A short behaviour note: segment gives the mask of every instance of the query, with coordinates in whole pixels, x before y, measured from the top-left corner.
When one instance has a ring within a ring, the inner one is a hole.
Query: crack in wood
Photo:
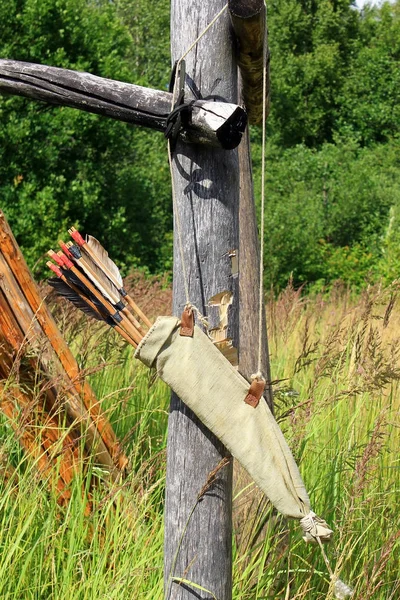
[[[208,304],[209,307],[217,307],[219,314],[219,322],[217,326],[209,329],[209,335],[213,340],[215,345],[234,367],[238,367],[238,352],[236,347],[234,347],[232,339],[227,336],[229,316],[229,309],[233,302],[233,292],[226,290],[219,293],[210,298]]]

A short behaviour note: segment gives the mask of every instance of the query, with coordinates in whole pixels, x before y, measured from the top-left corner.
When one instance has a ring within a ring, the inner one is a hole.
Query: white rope
[[[259,312],[258,335],[258,350],[257,373],[251,377],[254,379],[263,379],[262,374],[263,336],[263,321],[264,299],[263,295],[264,257],[264,238],[265,216],[265,157],[266,135],[266,116],[267,94],[267,28],[265,24],[264,32],[263,49],[263,100],[262,123],[262,144],[261,187],[260,244],[259,284]]]
[[[330,562],[326,554],[323,546],[323,542],[329,542],[333,533],[323,519],[319,517],[311,510],[307,515],[300,520],[300,525],[304,534],[303,539],[307,542],[315,542],[319,545],[322,555],[324,561],[332,583],[334,596],[339,600],[344,600],[352,596],[354,592],[350,586],[337,577],[331,567]]]
[[[183,281],[184,285],[186,302],[186,306],[190,306],[190,301],[188,281],[185,262],[182,238],[180,216],[176,200],[176,192],[175,188],[174,175],[172,165],[172,158],[170,144],[170,140],[168,140],[167,146],[169,163],[171,178],[172,197],[173,211],[175,216],[176,222],[176,227],[178,236],[178,244],[182,268]]]
[[[193,306],[190,301],[189,287],[183,247],[181,224],[179,211],[177,205],[176,196],[176,192],[172,162],[172,156],[170,142],[168,139],[168,155],[171,177],[172,197],[173,211],[175,216],[179,251],[180,255],[185,292],[186,304],[185,308],[193,308],[203,325],[207,327],[207,322],[205,318],[196,307]],[[175,74],[176,73],[172,97],[171,111],[173,109],[176,101],[177,86],[179,79],[180,66],[185,57],[193,50],[202,38],[223,14],[226,10],[228,6],[228,2],[205,28],[189,47],[179,59],[176,64]]]

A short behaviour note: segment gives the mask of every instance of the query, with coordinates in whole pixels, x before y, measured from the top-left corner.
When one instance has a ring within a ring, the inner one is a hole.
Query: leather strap
[[[251,384],[248,393],[243,401],[248,404],[254,408],[258,406],[260,400],[264,392],[266,384],[265,380],[261,379],[254,379]]]
[[[193,337],[194,331],[194,316],[193,311],[191,307],[185,307],[181,317],[181,321],[180,336],[189,337]]]

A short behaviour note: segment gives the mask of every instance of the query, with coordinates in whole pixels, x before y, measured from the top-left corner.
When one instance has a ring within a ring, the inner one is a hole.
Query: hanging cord
[[[171,144],[169,139],[167,144],[169,164],[171,176],[172,197],[173,211],[175,216],[179,250],[181,261],[186,303],[185,307],[194,310],[199,320],[207,330],[208,322],[198,309],[190,302],[189,288],[186,265],[184,255],[182,236],[181,221],[176,199],[176,191],[173,170]],[[227,9],[228,2],[212,20],[194,41],[179,59],[176,64],[176,74],[172,96],[172,101],[171,110],[174,109],[177,96],[178,83],[181,64],[187,55],[195,48],[198,43],[209,30],[219,19]]]
[[[253,386],[257,380],[264,381],[261,370],[262,368],[263,312],[264,308],[263,303],[264,245],[265,211],[265,168],[266,126],[267,86],[268,52],[267,47],[267,27],[265,27],[263,45],[263,100],[262,123],[262,148],[261,185],[260,248],[259,281],[259,311],[258,350],[257,373],[252,376]],[[334,573],[332,569],[328,558],[323,547],[322,541],[329,541],[332,533],[325,521],[310,511],[309,514],[300,521],[301,526],[305,534],[305,541],[315,540],[319,546],[327,569],[333,584],[334,595],[338,600],[342,600],[353,595],[353,591],[351,587],[337,577]]]
[[[330,565],[330,562],[326,554],[321,541],[320,537],[316,537],[317,541],[320,547],[323,558],[331,579],[333,583],[333,589],[334,595],[337,600],[344,600],[349,597],[353,596],[354,592],[353,588],[337,577],[334,573]]]
[[[170,145],[170,141],[168,140],[167,146],[169,163],[171,176],[172,199],[173,207],[173,211],[175,216],[177,228],[178,239],[178,243],[181,261],[186,303],[187,306],[190,305],[190,300],[188,282],[184,254],[181,231],[181,225],[179,211],[177,208],[176,195],[173,170],[172,167],[172,158]]]

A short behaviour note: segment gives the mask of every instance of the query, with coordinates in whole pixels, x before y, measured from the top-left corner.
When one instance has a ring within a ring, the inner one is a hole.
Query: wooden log
[[[161,91],[99,77],[87,73],[19,61],[1,59],[0,64],[0,92],[23,96],[57,105],[67,106],[109,117],[118,120],[155,129],[165,132],[167,124],[167,118],[172,108],[172,93]],[[192,143],[206,144],[231,150],[240,143],[241,136],[246,126],[247,118],[244,109],[240,106],[222,101],[198,100],[193,105],[191,115],[185,126],[185,140]]]
[[[196,418],[177,396],[173,394],[168,429],[165,519],[165,599],[184,600],[207,599],[230,600],[232,596],[232,524],[232,460],[223,446]],[[232,258],[238,246],[238,220],[239,180],[237,151],[226,152],[201,146],[195,147],[178,142],[173,161],[173,176],[175,184],[176,202],[180,217],[184,261],[188,278],[190,301],[209,317],[211,328],[218,328],[220,324],[220,306],[208,307],[209,300],[224,292],[233,297],[227,313],[227,335],[237,347],[238,279],[232,265]],[[237,69],[234,61],[229,33],[229,16],[226,11],[185,59],[187,74],[200,89],[204,98],[212,91],[232,102],[237,103]],[[193,0],[189,6],[187,0],[173,0],[171,19],[172,60],[179,58],[224,5],[224,0]],[[186,302],[177,219],[175,214],[173,307],[174,315],[180,315]]]
[[[17,323],[10,313],[8,304],[2,289],[1,284],[2,275],[0,271],[0,344],[4,345],[3,354],[0,354],[0,371],[3,366],[7,371],[11,369],[15,354],[20,350],[24,340],[24,335]]]
[[[67,375],[67,385],[65,397],[65,407],[71,418],[77,424],[84,425],[87,444],[96,457],[98,462],[108,468],[113,479],[119,478],[120,472],[116,467],[107,447],[99,433],[96,424],[92,421],[91,416],[81,399],[77,394],[76,380],[71,380],[63,369],[58,369],[56,363],[58,355],[51,352],[47,346],[49,341],[43,333],[33,311],[26,302],[9,266],[0,252],[0,287],[3,293],[0,297],[7,297],[10,304],[18,308],[11,311],[10,319],[15,321],[23,333],[23,341],[36,350],[41,361],[44,360],[46,374],[55,376],[64,374],[64,379]],[[39,361],[36,367],[40,368]]]
[[[20,385],[14,385],[7,382],[0,381],[0,409],[6,416],[19,442],[29,456],[34,462],[36,469],[49,487],[55,486],[57,494],[57,501],[61,504],[67,503],[71,496],[70,485],[77,470],[80,460],[79,450],[71,433],[64,433],[60,430],[57,415],[49,416],[39,398],[34,398],[31,392],[22,389]],[[90,507],[88,503],[85,509],[85,514],[89,514]],[[53,479],[56,474],[57,479]]]
[[[243,99],[250,124],[258,124],[262,122],[263,90],[263,57],[264,39],[266,31],[266,9],[264,0],[228,0],[228,4],[234,33],[237,44],[237,62],[240,69],[243,89]],[[268,61],[267,84],[267,116],[269,112],[270,103],[269,82],[269,61]]]
[[[240,274],[239,285],[240,307],[239,332],[240,346],[239,371],[248,381],[257,370],[259,315],[259,276],[260,246],[255,207],[250,144],[248,130],[238,150],[240,171],[239,240]],[[262,372],[267,382],[271,381],[265,311],[263,309],[262,352]],[[265,396],[269,406],[273,411],[273,399],[271,385],[266,385]]]
[[[108,421],[103,414],[99,403],[88,383],[82,379],[82,375],[78,365],[69,348],[62,336],[39,292],[16,241],[2,211],[0,211],[0,274],[0,283],[6,283],[6,296],[10,296],[13,304],[18,307],[17,319],[24,333],[33,332],[41,338],[44,333],[59,360],[73,387],[82,399],[85,406],[93,422],[88,428],[90,435],[98,439],[97,447],[103,464],[109,463],[108,452],[111,457],[110,472],[113,478],[118,478],[119,470],[125,467],[127,460],[121,449],[113,431]],[[79,402],[71,403],[71,409],[83,416]],[[14,274],[17,279],[14,282]]]

